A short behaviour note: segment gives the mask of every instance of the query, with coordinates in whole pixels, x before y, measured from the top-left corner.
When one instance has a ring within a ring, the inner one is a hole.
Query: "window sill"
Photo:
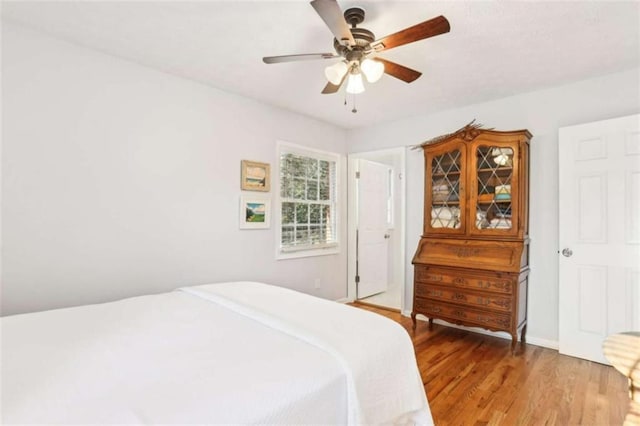
[[[340,247],[338,246],[321,249],[311,249],[295,251],[287,252],[283,252],[279,250],[276,255],[276,260],[283,260],[310,257],[330,255],[340,254]]]

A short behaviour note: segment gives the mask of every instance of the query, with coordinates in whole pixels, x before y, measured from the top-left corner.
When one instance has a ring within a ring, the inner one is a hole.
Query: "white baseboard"
[[[339,303],[350,303],[354,301],[353,299],[347,298],[341,298],[341,299],[334,300]]]
[[[478,333],[511,340],[511,335],[505,332],[494,332],[479,328],[473,327],[466,327],[457,325],[436,319],[434,323],[446,326]],[[558,350],[559,346],[557,341],[550,340],[533,336],[526,334],[526,343],[551,349]],[[427,321],[426,317],[418,314],[417,319],[421,321]],[[402,315],[410,317],[411,313],[410,311],[402,311]]]
[[[526,338],[526,343],[551,349],[557,350],[559,349],[559,345],[558,341],[554,341],[550,340],[527,335]]]

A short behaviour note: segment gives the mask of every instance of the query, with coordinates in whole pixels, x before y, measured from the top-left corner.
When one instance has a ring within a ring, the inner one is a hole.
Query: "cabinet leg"
[[[511,351],[512,355],[515,355],[515,349],[518,342],[518,337],[517,332],[511,334],[512,338],[511,347]]]
[[[527,324],[525,324],[522,329],[521,334],[521,343],[526,343],[526,336]]]
[[[433,318],[429,318],[429,330],[432,330],[433,328]]]
[[[414,312],[411,313],[412,325],[412,330],[415,331],[416,329],[417,322],[416,321],[416,313]]]

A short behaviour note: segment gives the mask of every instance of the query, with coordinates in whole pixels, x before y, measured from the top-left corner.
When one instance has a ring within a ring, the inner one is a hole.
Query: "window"
[[[278,258],[298,257],[325,254],[332,254],[338,252],[338,243],[337,220],[338,216],[337,199],[337,180],[339,161],[339,156],[335,154],[312,150],[294,145],[280,143],[279,148],[279,223]]]

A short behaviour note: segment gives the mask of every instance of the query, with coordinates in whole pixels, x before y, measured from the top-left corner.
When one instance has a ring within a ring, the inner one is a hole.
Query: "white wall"
[[[346,297],[346,190],[341,191],[343,210],[341,229],[345,244],[339,255],[275,261],[275,230],[238,230],[241,159],[269,162],[275,170],[277,139],[346,155],[346,132],[339,128],[77,46],[4,22],[2,30],[2,119],[2,222],[3,228],[2,315],[113,300],[129,296],[166,291],[180,286],[230,280],[260,280],[335,299]],[[321,278],[321,289],[314,290],[314,278]],[[346,168],[346,156],[343,161],[342,182]]]
[[[640,111],[640,70],[634,69],[602,77],[573,83],[551,89],[538,91],[424,116],[419,115],[394,122],[364,129],[353,130],[348,133],[349,153],[400,146],[412,146],[436,136],[456,130],[474,119],[488,127],[504,130],[528,128],[534,137],[531,143],[530,208],[530,234],[531,238],[528,341],[549,346],[557,345],[558,334],[558,166],[556,157],[559,127],[632,114]],[[410,261],[422,232],[423,202],[423,155],[421,150],[407,150],[407,290],[405,304],[408,310],[412,305],[412,291],[413,271]]]

